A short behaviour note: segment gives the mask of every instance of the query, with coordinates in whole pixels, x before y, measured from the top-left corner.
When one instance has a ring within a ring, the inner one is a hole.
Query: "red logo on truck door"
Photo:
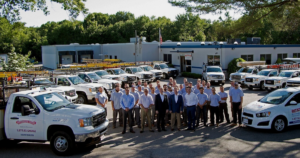
[[[27,120],[23,120],[21,121],[16,121],[17,124],[21,124],[26,123],[34,125],[37,123],[34,121]]]

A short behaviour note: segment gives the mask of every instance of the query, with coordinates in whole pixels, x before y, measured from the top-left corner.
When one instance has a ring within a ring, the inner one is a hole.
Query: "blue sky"
[[[110,14],[114,14],[119,11],[127,11],[133,13],[137,17],[142,15],[159,17],[160,16],[165,16],[171,20],[175,20],[176,15],[185,13],[184,8],[175,7],[168,3],[168,0],[87,0],[86,5],[90,13],[98,12]],[[27,12],[21,11],[21,22],[25,22],[27,26],[39,26],[49,21],[61,21],[69,18],[68,11],[61,9],[61,5],[47,0],[47,4],[51,15],[45,16],[42,11],[31,12]],[[213,15],[207,14],[209,15],[202,15],[199,17],[206,19],[216,20],[221,15]],[[238,14],[234,14],[234,12],[230,12],[234,18],[238,18],[239,16]],[[85,16],[81,15],[76,19],[83,21],[84,17]]]

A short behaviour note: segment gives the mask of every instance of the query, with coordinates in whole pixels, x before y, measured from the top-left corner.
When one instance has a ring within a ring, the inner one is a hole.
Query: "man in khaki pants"
[[[151,121],[151,106],[154,106],[154,104],[152,96],[148,94],[148,89],[144,89],[144,94],[140,97],[138,105],[139,104],[141,107],[141,129],[140,133],[143,133],[144,131],[145,117],[147,116],[148,125],[149,129],[150,132],[154,132],[154,130],[152,130]]]
[[[174,90],[174,94],[172,94],[169,98],[169,111],[171,114],[171,131],[174,131],[174,126],[176,120],[177,122],[177,130],[180,131],[181,122],[180,117],[182,113],[184,104],[182,95],[178,94],[178,87],[175,87]]]

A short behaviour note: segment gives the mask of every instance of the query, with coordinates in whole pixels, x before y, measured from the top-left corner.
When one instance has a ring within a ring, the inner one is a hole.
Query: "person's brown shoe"
[[[182,130],[178,128],[177,130],[180,131]]]
[[[218,124],[217,122],[216,127],[219,127],[219,123]]]
[[[238,128],[239,127],[243,127],[243,124],[239,124]]]
[[[119,125],[119,127],[123,127],[123,125]]]
[[[131,133],[135,133],[135,131],[134,130],[130,130]]]
[[[122,134],[125,134],[127,132],[123,131],[122,130]]]
[[[214,124],[210,124],[209,126],[214,126]]]
[[[153,125],[152,123],[152,127],[155,127],[154,123]]]
[[[174,129],[171,129],[171,131],[174,131]]]
[[[117,127],[115,126],[111,127],[114,129]]]
[[[237,125],[236,123],[233,123],[229,126],[233,127]]]
[[[148,127],[148,124],[146,124],[145,127]]]

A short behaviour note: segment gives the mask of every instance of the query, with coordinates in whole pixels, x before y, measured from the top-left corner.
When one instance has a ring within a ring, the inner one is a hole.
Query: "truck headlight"
[[[274,83],[281,83],[281,81],[279,80],[275,80]]]
[[[92,118],[91,117],[89,118],[85,118],[79,119],[79,123],[80,127],[83,127],[92,126]]]
[[[272,112],[263,112],[262,113],[258,113],[257,112],[256,117],[269,117],[271,113]]]
[[[140,78],[144,78],[144,74],[140,74]]]
[[[127,77],[125,76],[123,76],[119,78],[121,79],[119,80],[123,81],[127,81]]]
[[[241,78],[245,78],[246,76],[247,75],[242,75]]]
[[[89,90],[92,94],[92,92],[96,92],[96,88],[89,88]]]
[[[259,79],[258,78],[254,78],[253,81],[259,81]]]

